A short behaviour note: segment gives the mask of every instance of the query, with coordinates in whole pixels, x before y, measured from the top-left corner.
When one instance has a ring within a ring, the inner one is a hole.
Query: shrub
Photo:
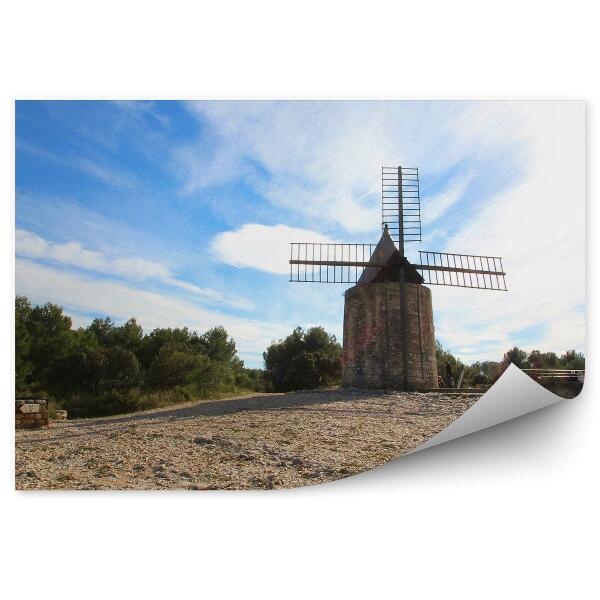
[[[341,362],[342,350],[334,335],[328,334],[322,327],[314,327],[305,332],[299,326],[286,339],[271,343],[263,355],[265,363],[265,378],[273,387],[277,391],[287,391],[301,389],[311,389],[339,384],[341,377]]]
[[[183,346],[172,343],[167,343],[161,347],[156,357],[153,361],[150,367],[148,377],[148,383],[150,387],[162,389],[166,389],[186,383],[194,371],[200,367],[203,359],[202,355],[195,354]]]

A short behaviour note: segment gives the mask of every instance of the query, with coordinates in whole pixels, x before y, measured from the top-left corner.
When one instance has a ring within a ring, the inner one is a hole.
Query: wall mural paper
[[[312,485],[346,478],[407,454],[459,437],[579,394],[585,381],[585,103],[572,101],[35,101],[16,101],[16,488],[21,489],[271,489]]]

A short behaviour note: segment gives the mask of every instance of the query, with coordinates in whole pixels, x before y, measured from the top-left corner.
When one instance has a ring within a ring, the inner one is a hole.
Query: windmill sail
[[[422,276],[426,285],[440,285],[490,290],[507,291],[505,276],[502,263],[502,258],[498,257],[471,255],[424,251],[419,251],[420,258],[419,264],[413,265]]]
[[[308,243],[291,243],[290,268],[290,282],[349,283],[362,285],[383,281],[399,281],[399,268],[404,268],[408,282],[423,283],[423,279],[416,269],[406,258],[401,256],[386,227],[383,232],[378,244]]]
[[[384,266],[383,255],[377,251],[377,245],[373,244],[317,243],[291,243],[290,263],[290,282],[346,283],[356,283],[366,267]]]
[[[410,242],[421,241],[420,197],[418,168],[400,167],[382,167],[382,228],[388,227],[391,237],[399,246],[401,253],[404,254],[403,248],[404,242]]]

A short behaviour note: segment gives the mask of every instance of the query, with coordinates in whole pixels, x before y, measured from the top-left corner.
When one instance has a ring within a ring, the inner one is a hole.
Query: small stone
[[[205,445],[213,445],[213,440],[209,438],[199,437],[197,437],[193,439],[194,443],[202,446]]]

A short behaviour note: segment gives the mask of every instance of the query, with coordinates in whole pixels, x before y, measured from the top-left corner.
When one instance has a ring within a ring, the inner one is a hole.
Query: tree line
[[[574,350],[568,350],[559,356],[554,352],[543,352],[536,350],[528,352],[515,346],[506,352],[500,361],[476,361],[469,365],[464,363],[448,350],[444,349],[441,343],[436,339],[436,356],[439,376],[446,381],[446,364],[449,363],[454,379],[457,380],[464,368],[463,387],[468,387],[486,384],[493,384],[511,363],[522,369],[532,368],[537,369],[570,369],[574,370],[585,369],[585,358],[583,354]]]
[[[72,416],[97,416],[139,410],[209,396],[263,388],[262,370],[246,368],[237,355],[235,342],[223,327],[215,327],[201,334],[184,328],[156,328],[147,335],[134,317],[118,327],[110,318],[95,318],[88,327],[73,328],[71,319],[60,306],[50,303],[34,307],[26,297],[18,296],[16,300],[15,321],[15,353],[16,391],[18,395],[46,394]]]
[[[296,328],[284,339],[272,342],[263,354],[264,369],[247,368],[237,354],[235,342],[221,325],[200,333],[184,328],[157,328],[146,334],[134,317],[117,326],[110,318],[96,318],[87,327],[73,328],[71,318],[64,314],[63,308],[53,303],[35,306],[25,296],[17,296],[15,310],[15,352],[16,392],[18,396],[48,395],[57,407],[66,409],[71,417],[100,416],[147,409],[207,397],[214,397],[246,391],[282,392],[335,386],[341,383],[342,347],[323,327]],[[583,354],[570,350],[559,356],[552,352],[525,351],[515,347],[506,352],[500,361],[479,361],[466,365],[436,341],[438,372],[444,379],[447,362],[456,380],[464,368],[463,387],[494,383],[511,362],[521,368],[584,369],[585,361]]]

